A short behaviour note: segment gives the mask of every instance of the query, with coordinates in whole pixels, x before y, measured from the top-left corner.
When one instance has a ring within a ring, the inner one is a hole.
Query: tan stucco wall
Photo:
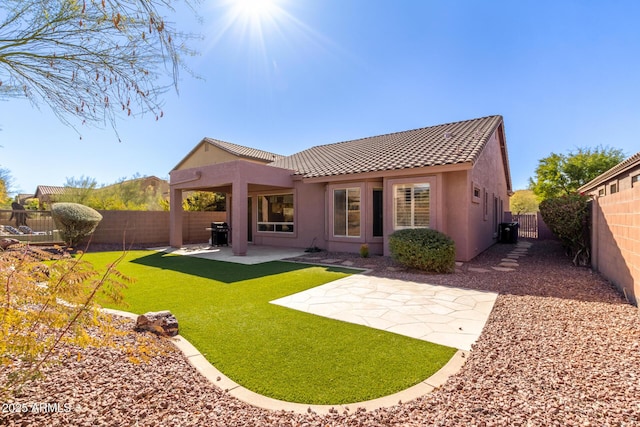
[[[608,196],[595,198],[593,204],[592,249],[592,267],[599,271],[618,287],[625,294],[629,301],[637,305],[640,298],[640,184],[633,187]]]
[[[245,161],[263,164],[267,162],[263,162],[251,159],[247,159],[234,155],[211,144],[206,142],[203,142],[195,148],[193,152],[180,163],[174,170],[181,170],[228,162],[241,159]]]

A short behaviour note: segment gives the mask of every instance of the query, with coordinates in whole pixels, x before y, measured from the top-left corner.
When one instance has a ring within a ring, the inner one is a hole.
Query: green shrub
[[[438,231],[431,229],[405,229],[397,231],[390,235],[389,240],[389,246],[392,257],[397,261],[406,266],[432,272],[441,273],[452,273],[455,269],[455,243],[450,237]]]
[[[566,249],[568,254],[573,257],[573,263],[576,265],[588,266],[590,262],[590,200],[589,196],[581,195],[576,193],[555,198],[547,199],[541,202],[539,206],[540,212],[545,223],[549,228],[562,242]]]
[[[359,251],[361,257],[364,258],[368,258],[369,256],[369,248],[367,244],[362,244]]]
[[[80,240],[94,231],[102,219],[102,215],[90,207],[74,203],[56,203],[52,205],[51,214],[57,226],[60,230],[61,235],[66,244],[73,246],[77,244]]]

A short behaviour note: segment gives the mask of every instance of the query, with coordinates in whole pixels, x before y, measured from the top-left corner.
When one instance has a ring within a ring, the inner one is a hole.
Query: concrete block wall
[[[614,194],[596,198],[593,204],[592,251],[592,266],[620,289],[626,296],[628,300],[637,306],[640,299],[640,184]]]
[[[98,211],[103,215],[103,219],[93,234],[92,242],[98,244],[121,244],[124,238],[127,244],[169,244],[169,212],[161,211]],[[226,221],[226,212],[183,212],[183,229],[184,243],[199,243],[208,242],[210,235],[210,231],[205,230],[211,222]]]

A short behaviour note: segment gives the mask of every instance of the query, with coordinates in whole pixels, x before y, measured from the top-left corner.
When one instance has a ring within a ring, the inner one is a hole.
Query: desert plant
[[[81,254],[73,258],[27,246],[23,246],[12,250],[0,251],[0,356],[0,363],[5,371],[7,380],[0,387],[0,398],[6,398],[18,392],[25,383],[38,377],[44,364],[56,361],[59,354],[58,350],[62,344],[67,343],[82,347],[88,345],[111,346],[114,331],[109,318],[99,312],[94,300],[100,292],[108,300],[120,302],[122,298],[120,291],[131,280],[114,270],[123,255],[100,274],[91,264],[83,260]],[[101,335],[89,333],[94,328],[105,333]]]
[[[102,219],[102,215],[98,212],[90,207],[74,203],[53,203],[51,210],[51,215],[60,231],[62,237],[66,244],[73,246],[77,244],[80,240],[94,231]]]
[[[590,199],[588,196],[575,193],[555,198],[547,199],[540,203],[539,209],[545,223],[549,228],[562,242],[569,256],[573,257],[573,264],[578,265],[586,266],[590,265]]]
[[[367,244],[362,244],[359,251],[361,257],[364,258],[368,258],[369,256],[369,248]]]
[[[397,261],[406,266],[432,272],[443,273],[450,273],[454,271],[455,267],[455,242],[448,236],[436,230],[422,228],[420,229],[409,229],[399,230],[390,235],[389,240],[389,247],[392,257]]]

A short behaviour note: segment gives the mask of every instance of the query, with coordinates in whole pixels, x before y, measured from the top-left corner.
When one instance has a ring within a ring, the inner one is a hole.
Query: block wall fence
[[[150,244],[169,245],[169,211],[123,211],[99,210],[103,218],[93,234],[91,241],[96,244],[122,244],[124,238],[127,244]],[[211,235],[210,231],[204,230],[214,222],[226,221],[226,212],[183,212],[183,229],[184,243],[207,243]]]
[[[637,306],[640,299],[640,184],[632,188],[624,190],[614,194],[595,198],[592,207],[593,211],[592,234],[592,267],[602,274],[622,291],[630,302]]]

